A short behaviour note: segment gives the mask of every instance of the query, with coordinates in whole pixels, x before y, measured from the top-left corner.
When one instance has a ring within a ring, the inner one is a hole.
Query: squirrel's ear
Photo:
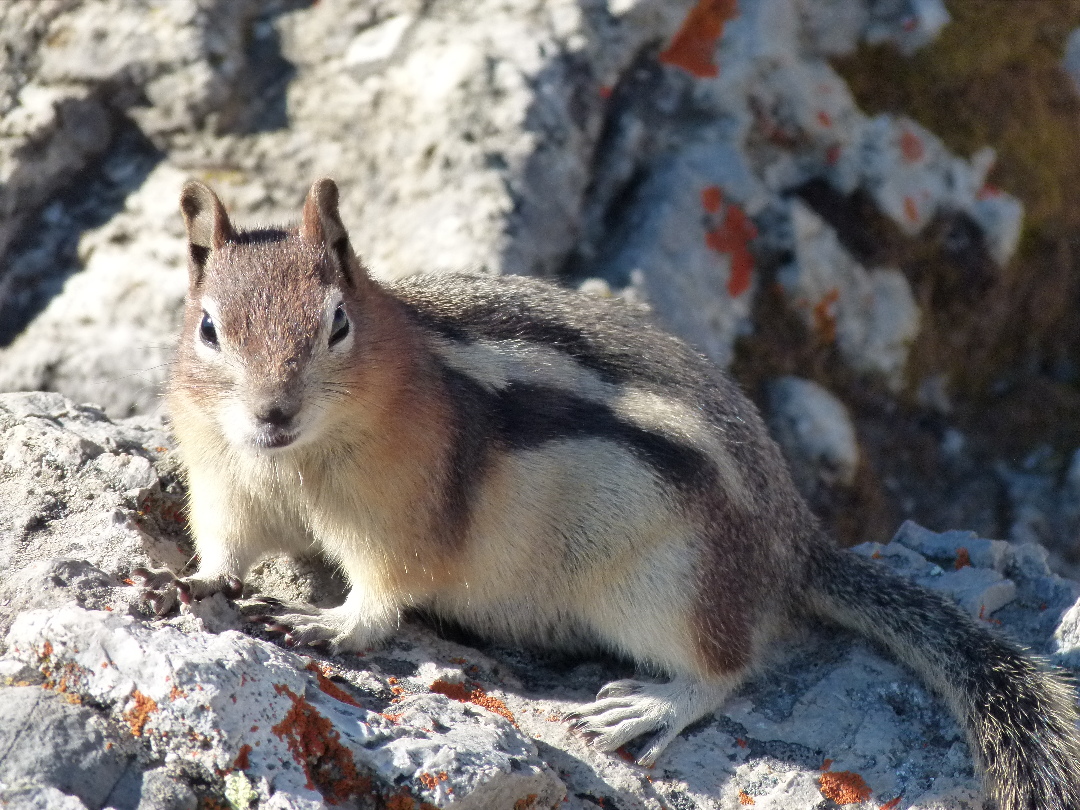
[[[338,190],[334,180],[323,178],[313,184],[305,201],[299,233],[303,240],[314,245],[324,244],[332,261],[349,286],[355,286],[356,278],[364,274],[364,269],[353,251],[345,228],[338,213]]]
[[[216,194],[206,185],[197,181],[188,181],[183,188],[180,199],[180,208],[184,218],[188,236],[189,271],[192,282],[197,284],[201,279],[209,256],[212,251],[220,248],[235,235],[232,225],[222,204]]]

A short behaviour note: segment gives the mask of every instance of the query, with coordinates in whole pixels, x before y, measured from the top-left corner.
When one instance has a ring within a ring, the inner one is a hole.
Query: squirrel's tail
[[[1080,736],[1075,696],[1065,679],[1018,647],[980,625],[949,599],[895,575],[873,561],[823,543],[817,548],[810,566],[807,608],[819,616],[878,642],[914,670],[943,697],[966,732],[971,749],[985,773],[985,794],[997,802],[1001,810],[1080,810]]]

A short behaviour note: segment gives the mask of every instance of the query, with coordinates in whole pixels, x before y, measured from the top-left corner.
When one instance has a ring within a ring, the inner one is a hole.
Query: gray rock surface
[[[768,406],[766,418],[773,435],[781,446],[801,490],[811,492],[820,484],[850,486],[854,479],[859,461],[859,449],[854,427],[848,410],[839,399],[816,382],[793,376],[786,376],[769,381],[767,394]]]
[[[114,742],[106,742],[111,735],[105,720],[98,712],[69,701],[63,694],[36,686],[18,686],[0,690],[0,780],[11,789],[26,785],[46,785],[79,798],[87,807],[98,808],[105,806],[124,773],[131,755]],[[50,741],[48,745],[41,745],[42,739]]]
[[[115,134],[117,116],[126,113],[136,117],[147,136],[167,138],[174,130],[197,127],[229,105],[244,61],[243,33],[253,2],[178,0],[153,7],[116,0],[61,0],[57,1],[15,0],[0,8],[0,28],[5,44],[0,60],[0,165],[4,166],[0,198],[0,256],[27,223],[27,215],[70,185],[73,176],[105,152]]]
[[[1063,67],[1069,75],[1078,94],[1080,94],[1080,27],[1072,32],[1067,42],[1063,62]]]
[[[491,808],[564,806],[584,810],[601,802],[622,808],[736,808],[752,796],[757,807],[817,809],[838,781],[861,779],[872,793],[858,807],[876,808],[899,796],[913,809],[977,807],[977,787],[966,745],[944,708],[908,673],[849,636],[817,628],[793,640],[774,665],[739,691],[719,713],[680,736],[651,771],[591,748],[562,719],[607,681],[632,674],[616,661],[538,657],[531,652],[441,638],[425,625],[406,623],[388,644],[360,655],[334,656],[281,650],[218,595],[165,618],[148,616],[136,590],[120,581],[135,564],[185,564],[190,544],[175,531],[180,484],[159,425],[145,418],[115,422],[53,394],[10,394],[0,397],[0,446],[7,448],[0,471],[0,547],[7,573],[0,584],[0,741],[0,797],[14,807],[194,807],[199,798],[228,798],[234,807],[309,808],[347,796],[427,802],[436,807]],[[904,575],[952,594],[973,613],[1064,664],[1076,667],[1079,585],[1050,574],[1042,547],[1013,545],[960,532],[936,534],[908,522],[892,543],[858,548]],[[284,560],[270,560],[251,582],[268,594],[295,598],[306,576],[313,601],[341,598],[340,584]],[[18,744],[32,728],[36,745]],[[97,521],[102,508],[115,517]]]
[[[0,148],[11,173],[0,191],[0,255],[10,254],[0,277],[1,341],[23,335],[0,351],[0,390],[53,390],[101,404],[113,416],[155,412],[171,349],[183,290],[182,248],[174,206],[181,178],[192,174],[213,184],[242,223],[292,220],[310,182],[332,174],[342,186],[342,214],[373,273],[383,277],[455,269],[604,278],[610,286],[651,303],[659,318],[723,366],[731,362],[735,337],[754,329],[752,314],[761,283],[755,264],[766,253],[793,249],[786,197],[812,179],[826,182],[844,194],[860,188],[902,228],[917,234],[936,213],[971,217],[992,254],[1004,262],[1015,248],[1022,211],[1009,195],[983,193],[992,154],[964,161],[911,121],[863,114],[826,58],[867,42],[890,40],[907,50],[928,42],[948,19],[939,1],[744,0],[701,66],[661,48],[684,23],[691,0],[451,2],[328,0],[315,4],[178,0],[158,10],[117,0],[10,1],[4,19],[28,32],[0,56]],[[900,380],[917,317],[903,278],[891,270],[842,285],[845,329],[838,333],[845,359],[858,371]],[[90,166],[94,182],[67,196],[75,174]]]
[[[792,199],[790,206],[795,261],[778,271],[778,279],[791,305],[810,329],[835,342],[842,356],[854,370],[882,378],[891,389],[899,390],[903,383],[909,348],[919,332],[919,311],[907,279],[896,268],[877,268],[867,271],[840,244],[836,232],[800,200]]]
[[[1080,450],[1074,452],[1062,469],[1055,464],[1046,447],[1035,450],[1016,467],[1000,463],[995,469],[1008,497],[1009,539],[1017,543],[1042,544],[1049,548],[1056,570],[1074,578],[1080,577],[1080,553],[1076,542],[1080,535]]]

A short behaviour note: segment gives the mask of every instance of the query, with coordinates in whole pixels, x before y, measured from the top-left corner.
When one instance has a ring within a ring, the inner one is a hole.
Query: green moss
[[[999,162],[992,179],[1025,202],[1029,226],[1040,233],[1080,227],[1080,99],[1060,66],[1068,33],[1080,25],[1080,0],[947,0],[946,4],[953,19],[937,40],[907,59],[889,45],[863,47],[852,56],[835,62],[835,67],[846,78],[860,106],[868,112],[905,113],[936,133],[956,152],[967,156],[987,144],[997,149]]]

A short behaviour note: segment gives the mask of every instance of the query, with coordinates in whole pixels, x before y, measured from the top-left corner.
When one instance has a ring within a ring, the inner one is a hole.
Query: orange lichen
[[[701,193],[701,199],[703,208],[710,213],[716,213],[721,209],[723,201],[723,197],[721,189],[714,184],[703,189]]]
[[[753,267],[753,258],[749,248],[749,242],[758,235],[757,229],[742,209],[738,205],[728,204],[723,219],[719,226],[706,233],[705,240],[708,247],[718,252],[729,254],[731,262],[731,271],[727,286],[727,291],[731,297],[737,297],[750,289]]]
[[[186,696],[186,692],[178,687],[179,686],[174,685],[170,691],[170,700],[176,700],[179,698]]]
[[[886,803],[880,806],[879,810],[894,810],[900,803],[902,797],[898,796]]]
[[[918,223],[920,216],[917,204],[913,198],[909,196],[905,196],[903,201],[904,213],[907,219],[914,223]]]
[[[613,92],[613,88],[609,86],[605,85],[598,88],[598,93],[601,98],[606,100],[610,98]]]
[[[345,691],[331,681],[322,668],[321,668],[313,661],[307,665],[306,669],[311,672],[315,673],[318,685],[321,691],[339,701],[362,709],[361,704]]]
[[[859,774],[847,771],[823,773],[819,779],[820,790],[823,795],[839,805],[855,804],[866,800],[871,796],[872,791]]]
[[[908,163],[914,163],[922,160],[925,154],[925,149],[922,140],[916,134],[906,129],[901,132],[899,142],[900,150],[903,157]]]
[[[833,166],[837,164],[841,155],[841,147],[835,144],[828,147],[826,151],[825,157],[827,165]]]
[[[441,782],[447,781],[448,775],[445,771],[434,774],[423,772],[418,776],[419,780],[424,787],[430,790],[434,790]]]
[[[636,758],[623,746],[622,746],[615,750],[616,755],[625,761],[632,764],[636,762]]]
[[[957,571],[965,567],[972,565],[969,553],[965,546],[958,549],[954,566]]]
[[[60,693],[67,693],[70,689],[77,688],[85,670],[73,663],[67,663],[60,668],[59,673],[44,660],[41,669],[42,673],[45,677],[43,688],[55,690]]]
[[[422,801],[418,802],[403,786],[398,793],[385,798],[385,804],[386,810],[419,810],[437,810],[434,805]]]
[[[741,738],[736,738],[735,742],[739,747],[744,749],[748,747],[747,741]]]
[[[660,62],[678,67],[697,77],[708,78],[718,76],[719,70],[713,59],[717,43],[722,35],[725,23],[737,15],[737,0],[700,0],[690,12],[666,49],[659,54]]]
[[[830,770],[833,763],[833,759],[825,758],[820,769],[821,771],[827,772]]]
[[[538,794],[528,794],[527,796],[519,799],[513,804],[513,810],[531,810],[535,805],[535,803],[538,798]]]
[[[285,741],[296,762],[304,769],[308,789],[318,789],[328,804],[337,804],[351,796],[368,792],[371,788],[370,780],[359,775],[351,752],[340,742],[340,735],[331,722],[320,714],[312,705],[283,685],[275,685],[275,690],[289,698],[293,705],[284,718],[270,730],[277,736]]]
[[[754,798],[750,795],[744,791],[740,790],[738,796],[739,803],[742,805],[753,805],[756,803]]]
[[[487,695],[485,691],[477,686],[469,690],[464,684],[456,684],[441,680],[436,680],[429,687],[430,691],[438,693],[460,702],[472,703],[502,716],[517,727],[516,720],[503,701]]]
[[[835,341],[837,334],[837,324],[836,305],[839,301],[840,293],[836,287],[826,293],[823,297],[813,308],[813,320],[815,329],[824,341],[828,343]]]
[[[237,770],[247,770],[250,766],[249,756],[252,750],[252,746],[248,744],[243,744],[240,749],[237,756],[234,761],[233,768]]]
[[[128,722],[133,735],[137,737],[142,736],[144,727],[148,720],[150,714],[158,711],[158,706],[154,700],[135,689],[131,695],[135,705],[123,714],[124,719]]]
[[[817,113],[817,120],[823,127],[830,128],[834,125],[830,115],[826,111],[822,110]]]

